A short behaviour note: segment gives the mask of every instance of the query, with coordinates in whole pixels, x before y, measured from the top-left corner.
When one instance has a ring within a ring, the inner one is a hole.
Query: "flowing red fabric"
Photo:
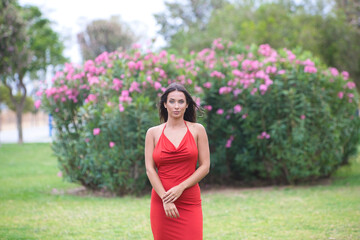
[[[150,214],[151,226],[153,234],[155,240],[201,240],[203,233],[203,218],[202,213],[200,189],[198,184],[197,184],[185,190],[179,198],[174,202],[180,214],[180,218],[170,218],[166,216],[163,206],[162,200],[152,188]],[[198,150],[194,139],[187,126],[187,131],[180,144],[177,149],[173,144],[164,134],[166,123],[153,152],[153,159],[158,170],[159,177],[166,191],[182,182],[192,175],[196,169],[198,157]]]

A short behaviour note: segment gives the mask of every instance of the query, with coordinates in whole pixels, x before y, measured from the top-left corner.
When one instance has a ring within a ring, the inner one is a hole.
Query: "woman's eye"
[[[171,100],[168,102],[173,103],[174,103],[174,100]]]
[[[180,100],[179,103],[182,104],[185,102],[182,100]]]

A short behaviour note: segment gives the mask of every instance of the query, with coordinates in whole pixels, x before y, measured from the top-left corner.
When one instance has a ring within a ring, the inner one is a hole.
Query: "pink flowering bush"
[[[144,164],[144,141],[146,130],[151,126],[159,124],[157,106],[159,97],[169,83],[176,81],[184,84],[202,108],[198,120],[205,125],[209,136],[211,155],[211,173],[206,181],[217,182],[221,180],[249,180],[260,179],[275,183],[293,183],[329,175],[354,152],[359,141],[359,119],[355,115],[358,99],[354,86],[347,73],[333,68],[327,68],[317,59],[313,59],[309,53],[295,52],[285,49],[275,50],[267,45],[246,47],[217,39],[212,46],[197,53],[193,52],[185,56],[176,56],[165,51],[158,53],[142,52],[137,48],[127,52],[103,53],[94,60],[89,60],[82,66],[67,64],[63,70],[55,75],[51,86],[45,86],[39,91],[42,107],[52,114],[56,125],[57,133],[53,145],[54,152],[58,158],[63,176],[70,181],[78,182],[89,188],[96,189],[105,188],[118,194],[141,192],[148,185]]]
[[[354,153],[359,142],[359,118],[357,114],[358,98],[354,83],[350,80],[347,72],[339,73],[338,69],[325,67],[318,59],[314,59],[309,52],[293,52],[287,49],[274,50],[269,45],[253,46],[244,49],[241,45],[231,45],[223,43],[224,49],[205,50],[209,67],[214,71],[221,73],[224,78],[212,79],[212,87],[204,89],[204,104],[213,110],[207,111],[206,121],[212,152],[212,158],[216,165],[211,172],[218,172],[224,179],[243,180],[262,179],[272,183],[295,183],[328,176],[342,164],[346,163],[350,155]],[[239,61],[238,67],[233,61]]]

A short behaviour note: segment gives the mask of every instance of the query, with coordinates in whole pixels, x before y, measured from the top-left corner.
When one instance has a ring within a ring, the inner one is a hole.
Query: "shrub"
[[[213,182],[259,179],[268,180],[274,183],[292,183],[327,176],[340,165],[347,162],[348,156],[354,152],[359,141],[359,119],[355,115],[357,99],[354,83],[348,80],[348,74],[325,66],[311,55],[298,49],[293,52],[283,49],[277,51],[266,45],[246,47],[236,44],[215,40],[212,48],[188,54],[182,58],[163,51],[157,54],[150,52],[143,53],[137,49],[127,52],[105,53],[79,67],[67,64],[62,72],[58,72],[53,79],[52,86],[39,91],[43,108],[52,114],[56,124],[57,134],[53,144],[53,149],[59,160],[59,166],[68,181],[78,182],[91,189],[107,189],[118,194],[140,192],[147,184],[143,155],[145,132],[149,127],[159,123],[157,108],[158,97],[170,82],[179,81],[189,90],[205,112],[199,119],[206,127],[210,142],[212,174],[207,180]]]
[[[329,176],[340,165],[347,162],[350,155],[355,152],[359,139],[359,118],[355,115],[357,110],[355,84],[348,80],[348,72],[339,73],[335,68],[327,69],[317,58],[313,63],[311,54],[298,50],[294,53],[286,49],[276,51],[266,44],[259,47],[253,46],[236,57],[232,59],[239,51],[238,46],[231,46],[225,51],[220,49],[224,59],[223,64],[219,64],[212,70],[219,72],[226,77],[217,77],[212,88],[206,91],[206,103],[211,105],[213,110],[208,114],[207,123],[212,147],[216,157],[214,164],[218,166],[219,173],[229,179],[245,180],[258,179],[268,180],[274,183],[294,183]],[[220,138],[215,136],[226,136],[226,138]]]

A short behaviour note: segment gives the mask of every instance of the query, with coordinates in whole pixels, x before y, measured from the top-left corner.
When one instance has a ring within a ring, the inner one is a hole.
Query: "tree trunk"
[[[23,143],[23,139],[22,124],[22,111],[23,107],[17,106],[16,107],[16,118],[18,133],[18,144],[22,144]]]
[[[10,98],[15,107],[16,111],[16,120],[18,132],[18,143],[21,144],[23,143],[22,121],[22,113],[24,108],[25,98],[26,100],[27,91],[26,87],[23,82],[23,80],[24,74],[19,74],[19,85],[21,90],[20,91],[22,95],[20,100],[18,103],[17,101],[13,94],[11,86],[9,85],[5,82],[5,85],[8,89],[10,94]],[[21,91],[22,89],[22,93]]]
[[[23,139],[22,124],[22,115],[25,103],[27,92],[25,85],[23,83],[23,75],[21,75],[20,77],[19,75],[20,85],[23,90],[23,94],[19,103],[15,101],[16,103],[16,110],[17,120],[18,138],[18,143],[21,144],[23,143]]]
[[[1,135],[2,125],[2,118],[1,113],[2,113],[0,108],[0,133]],[[1,138],[0,140],[0,148],[1,146]]]

